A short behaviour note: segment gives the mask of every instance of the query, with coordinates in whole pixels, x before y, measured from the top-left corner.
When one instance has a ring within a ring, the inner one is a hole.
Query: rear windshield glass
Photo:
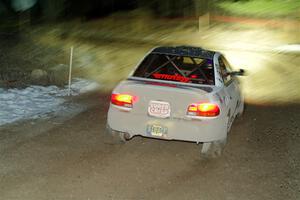
[[[214,85],[214,75],[213,62],[211,59],[207,59],[195,57],[182,56],[161,54],[156,54],[152,53],[147,56],[138,67],[132,76],[137,77],[162,80],[181,82],[186,83],[201,84]]]

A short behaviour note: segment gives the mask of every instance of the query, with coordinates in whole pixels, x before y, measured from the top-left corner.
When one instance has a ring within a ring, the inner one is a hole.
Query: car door
[[[228,108],[229,125],[228,123],[229,129],[236,114],[236,110],[238,105],[239,93],[238,83],[236,78],[231,75],[230,73],[232,70],[228,62],[225,58],[225,57],[221,55],[218,60],[219,62],[220,71],[222,79],[223,79],[224,87],[225,98],[224,100],[227,105],[229,109]]]

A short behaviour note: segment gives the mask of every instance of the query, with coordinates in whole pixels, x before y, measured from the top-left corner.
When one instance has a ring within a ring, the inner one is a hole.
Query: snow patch
[[[68,87],[62,88],[62,89],[55,86],[50,86],[46,87],[40,86],[30,86],[24,89],[6,89],[0,88],[0,126],[9,123],[25,119],[29,119],[46,118],[50,116],[50,114],[59,115],[65,113],[76,112],[80,112],[81,108],[77,105],[67,103],[63,97],[68,96]],[[77,95],[91,91],[97,89],[99,89],[100,85],[93,81],[82,79],[74,79],[71,88],[71,95]]]

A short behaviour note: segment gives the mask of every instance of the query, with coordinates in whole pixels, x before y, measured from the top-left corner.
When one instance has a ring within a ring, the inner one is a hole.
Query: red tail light
[[[129,108],[132,108],[133,103],[134,99],[134,96],[132,96],[128,94],[112,94],[111,99],[111,103],[115,105]]]
[[[220,114],[220,110],[218,105],[211,103],[195,103],[190,105],[189,106],[187,111],[187,115],[194,116],[212,117],[218,116]]]

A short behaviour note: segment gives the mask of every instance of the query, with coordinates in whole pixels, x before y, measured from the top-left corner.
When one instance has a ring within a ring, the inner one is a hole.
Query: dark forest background
[[[11,17],[9,18],[17,17],[21,14],[27,13],[34,22],[46,20],[55,20],[70,19],[79,17],[87,20],[106,16],[114,12],[125,11],[125,12],[139,8],[150,11],[154,16],[161,17],[170,17],[193,16],[197,16],[206,13],[217,0],[162,0],[125,0],[84,0],[86,1],[78,0],[27,0],[33,4],[33,5],[28,8],[24,7],[23,9],[16,9],[13,5],[19,2],[26,2],[26,0],[0,0],[0,14],[2,17]]]

